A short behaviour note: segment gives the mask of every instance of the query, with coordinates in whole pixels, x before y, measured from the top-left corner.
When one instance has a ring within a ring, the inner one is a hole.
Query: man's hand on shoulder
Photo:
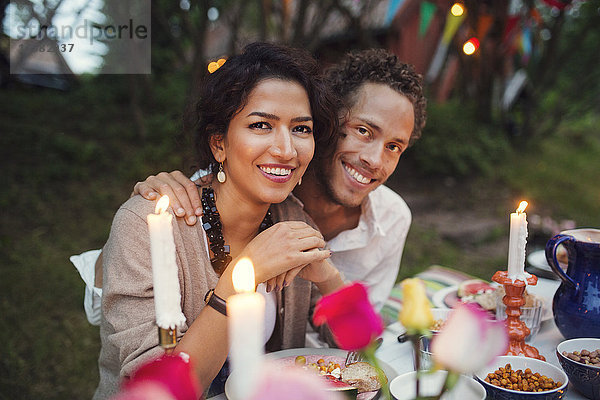
[[[173,209],[176,216],[184,218],[187,224],[191,226],[195,224],[199,216],[203,215],[200,198],[196,184],[183,174],[181,171],[176,170],[169,173],[165,172],[150,176],[144,181],[136,183],[131,196],[139,194],[143,197],[149,200],[155,200],[164,195],[169,196],[170,204]],[[212,180],[212,175],[209,174],[196,181],[199,184],[209,184]]]

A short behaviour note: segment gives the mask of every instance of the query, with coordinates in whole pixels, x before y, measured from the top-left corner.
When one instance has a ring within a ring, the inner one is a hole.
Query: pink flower
[[[508,347],[508,335],[503,321],[489,320],[489,314],[479,307],[471,303],[458,305],[445,324],[441,332],[435,336],[432,342],[432,351],[435,362],[444,368],[457,373],[472,373],[491,363],[496,357],[505,353]]]
[[[137,383],[123,390],[110,399],[113,400],[173,400],[175,399],[167,389],[161,384],[149,381]]]
[[[135,400],[139,399],[168,400],[197,400],[200,396],[202,392],[197,377],[189,360],[189,356],[183,352],[178,355],[164,355],[141,366],[134,374],[131,379],[123,384],[123,390],[112,400]]]
[[[365,286],[360,283],[354,283],[321,298],[317,303],[313,317],[313,321],[317,326],[327,322],[339,348],[350,350],[358,350],[366,347],[371,341],[383,332],[383,324],[381,318],[374,310],[369,300]]]
[[[273,364],[266,364],[262,372],[262,376],[258,388],[251,397],[251,400],[277,400],[281,399],[292,400],[302,400],[306,399],[317,400],[342,400],[345,398],[338,392],[332,391],[330,386],[326,382],[324,377],[318,375],[312,371],[307,371],[297,367],[286,367],[282,368],[274,362]]]

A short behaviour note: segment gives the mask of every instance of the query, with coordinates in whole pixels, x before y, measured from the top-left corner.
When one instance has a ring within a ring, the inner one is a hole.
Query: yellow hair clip
[[[221,58],[216,61],[210,62],[208,65],[208,69],[209,73],[213,73],[221,67],[226,61],[226,59],[225,58]]]

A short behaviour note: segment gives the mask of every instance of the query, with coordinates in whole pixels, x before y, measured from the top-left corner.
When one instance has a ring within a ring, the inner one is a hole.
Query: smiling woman
[[[204,210],[202,230],[173,219],[173,225],[182,309],[186,319],[174,352],[190,355],[202,387],[220,391],[228,370],[223,367],[228,354],[227,319],[222,305],[234,291],[231,272],[238,259],[248,257],[254,262],[256,282],[274,282],[277,290],[269,292],[259,285],[257,290],[265,295],[266,307],[264,338],[268,351],[303,346],[313,282],[323,295],[341,287],[343,283],[336,268],[326,260],[330,255],[320,232],[301,220],[289,220],[305,216],[299,206],[271,207],[272,203],[283,202],[298,183],[316,151],[320,155],[326,154],[336,128],[337,116],[334,99],[317,74],[316,62],[305,52],[275,45],[256,43],[246,47],[242,54],[229,58],[223,66],[208,76],[202,86],[200,100],[195,109],[197,123],[194,130],[199,167],[219,171],[217,180],[210,186],[200,188]],[[117,390],[121,379],[131,376],[144,362],[161,354],[156,333],[152,273],[146,217],[154,208],[154,203],[136,196],[125,203],[115,215],[109,239],[103,250],[103,301],[101,330],[102,348],[99,361],[101,379],[95,398],[107,398]]]
[[[281,203],[286,198],[300,179],[312,158],[314,151],[313,122],[307,93],[300,84],[275,78],[269,78],[258,83],[248,98],[245,107],[238,112],[230,122],[227,136],[214,135],[211,144],[216,161],[220,163],[226,176],[231,178],[221,185],[216,185],[215,190],[221,191],[225,190],[232,191],[228,196],[235,199],[243,195],[249,200],[257,204]]]

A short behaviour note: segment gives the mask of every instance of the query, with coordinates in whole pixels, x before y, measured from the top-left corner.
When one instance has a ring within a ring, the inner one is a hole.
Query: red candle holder
[[[509,338],[509,346],[506,355],[523,355],[527,357],[539,359],[545,362],[545,357],[539,354],[539,351],[534,347],[525,343],[525,338],[530,334],[530,330],[520,318],[521,314],[521,307],[525,304],[524,293],[526,283],[521,280],[513,280],[508,277],[508,271],[498,271],[493,275],[492,280],[503,285],[506,293],[502,300],[506,307],[506,325]],[[533,286],[537,284],[538,277],[534,275],[530,275],[527,279],[527,284]]]

